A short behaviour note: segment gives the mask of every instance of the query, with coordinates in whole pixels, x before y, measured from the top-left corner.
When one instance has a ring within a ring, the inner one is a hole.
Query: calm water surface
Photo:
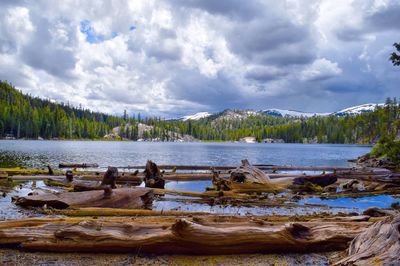
[[[334,145],[270,144],[216,143],[166,143],[132,142],[71,141],[0,141],[0,166],[7,167],[13,166],[42,167],[50,163],[55,167],[60,163],[96,163],[104,167],[111,165],[121,166],[128,165],[144,165],[149,158],[157,163],[162,164],[223,165],[239,165],[241,159],[246,158],[255,164],[259,163],[283,165],[316,166],[348,166],[347,160],[355,158],[370,151],[370,146],[352,145]],[[247,215],[245,214],[266,215],[276,214],[291,215],[298,215],[325,212],[335,213],[342,212],[360,212],[369,207],[389,208],[391,203],[399,201],[390,196],[382,195],[356,199],[342,198],[331,200],[323,200],[319,198],[310,198],[299,201],[297,207],[254,207],[222,205],[211,206],[207,204],[190,203],[174,200],[172,196],[166,196],[162,199],[153,201],[153,209],[160,210],[203,211],[215,213]],[[38,214],[21,209],[11,203],[11,197],[16,196],[24,196],[34,190],[51,190],[40,181],[23,183],[0,199],[0,219],[8,219]],[[204,191],[207,186],[212,186],[211,181],[199,181],[177,182],[166,182],[166,189],[186,191]],[[320,204],[317,206],[307,206],[307,204]]]
[[[370,151],[370,147],[359,145],[307,144],[256,144],[234,143],[174,143],[128,142],[80,141],[44,141],[0,140],[0,166],[7,167],[16,166],[39,167],[49,164],[56,166],[60,163],[95,163],[105,167],[109,165],[121,166],[132,165],[144,165],[149,158],[159,164],[168,164],[217,165],[239,165],[241,159],[248,158],[252,164],[261,163],[283,165],[318,166],[346,166],[349,159],[353,159]]]

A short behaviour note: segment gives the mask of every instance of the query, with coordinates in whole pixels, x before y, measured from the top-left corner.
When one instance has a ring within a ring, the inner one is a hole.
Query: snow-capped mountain
[[[260,113],[256,111],[252,110],[235,110],[227,109],[222,112],[215,114],[216,117],[215,120],[238,120],[245,119],[251,116],[259,115]]]
[[[291,117],[304,117],[323,116],[327,116],[331,114],[332,113],[311,113],[299,111],[292,110],[278,109],[268,109],[266,110],[260,111],[265,114],[270,115],[282,117],[288,116]]]
[[[218,113],[200,112],[192,115],[188,115],[178,119],[183,121],[190,120],[197,120],[215,115],[215,119],[226,119],[230,120],[235,119],[243,119],[253,115],[259,115],[263,114],[281,117],[303,117],[326,116],[332,115],[339,116],[352,116],[360,114],[374,111],[376,107],[386,105],[382,103],[376,104],[371,103],[367,104],[364,104],[343,109],[339,111],[331,113],[315,113],[290,110],[273,108],[260,111],[248,110],[232,110],[228,109],[222,112]]]
[[[184,116],[179,119],[180,120],[184,121],[191,120],[197,120],[211,116],[212,114],[208,112],[201,112],[191,115]]]
[[[376,104],[368,103],[370,104],[365,104],[351,107],[341,110],[337,112],[333,113],[333,115],[340,116],[351,116],[374,111],[378,106],[382,106],[386,105],[382,103],[380,104]]]

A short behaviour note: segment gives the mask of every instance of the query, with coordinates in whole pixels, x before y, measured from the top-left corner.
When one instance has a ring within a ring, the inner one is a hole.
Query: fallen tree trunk
[[[348,252],[350,256],[340,261],[335,265],[400,265],[400,215],[396,215],[385,219],[374,224],[362,233],[357,236],[351,243]]]
[[[167,210],[159,211],[155,210],[139,209],[128,209],[106,208],[69,208],[61,210],[43,210],[44,213],[49,214],[63,215],[68,216],[75,217],[94,216],[98,217],[99,216],[109,216],[113,217],[118,216],[135,216],[133,217],[142,216],[175,216],[210,215],[210,213],[202,212],[193,212],[179,211]]]
[[[272,165],[264,164],[256,164],[252,165],[262,170],[291,170],[314,171],[331,171],[348,170],[352,170],[356,168],[346,167],[324,166],[315,167],[299,166]],[[175,169],[178,170],[209,170],[213,169],[218,170],[231,170],[236,168],[236,166],[215,166],[209,165],[211,166],[203,165],[158,165],[160,169],[169,170]],[[122,169],[145,169],[146,166],[116,166],[117,168]]]
[[[95,168],[99,167],[99,165],[95,163],[91,164],[91,163],[73,164],[66,164],[60,163],[59,166],[59,168]]]
[[[151,189],[143,188],[122,188],[118,189],[114,189],[108,198],[102,190],[97,190],[81,192],[74,192],[52,193],[22,197],[16,199],[15,204],[25,207],[41,207],[45,205],[55,208],[62,209],[70,207],[97,207],[120,208],[145,208],[152,202],[153,196],[153,192]]]
[[[217,221],[210,224],[192,221],[188,219],[168,220],[142,220],[139,222],[113,219],[109,220],[65,218],[63,219],[32,219],[0,222],[0,245],[12,245],[29,250],[63,252],[124,252],[177,253],[209,255],[214,254],[232,254],[264,252],[314,252],[345,249],[350,241],[366,227],[369,223],[361,222],[330,222],[274,223],[256,223],[251,221],[235,223],[234,219],[227,222]]]
[[[310,183],[324,187],[332,184],[336,182],[337,180],[337,176],[334,174],[323,174],[325,175],[306,176],[298,177],[293,180],[293,184],[296,185],[303,185],[308,182],[309,183]]]

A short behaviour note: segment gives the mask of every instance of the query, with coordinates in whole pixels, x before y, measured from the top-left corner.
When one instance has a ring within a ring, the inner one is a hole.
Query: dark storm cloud
[[[366,22],[371,25],[374,29],[379,30],[387,30],[389,29],[400,30],[400,2],[396,1],[388,5],[384,8],[367,16],[366,17]]]
[[[400,31],[400,3],[393,1],[386,6],[372,11],[366,12],[364,16],[362,17],[363,21],[362,25],[347,27],[342,27],[337,30],[336,34],[339,39],[343,41],[355,42],[364,42],[368,40],[367,34],[378,33],[389,30]]]
[[[271,19],[271,17],[260,19],[235,27],[227,36],[231,50],[238,55],[252,62],[257,62],[265,64],[285,65],[296,64],[308,64],[316,57],[315,53],[313,36],[308,25],[297,25],[283,18],[279,18]]]
[[[256,80],[261,82],[265,82],[282,78],[283,77],[288,74],[288,73],[280,69],[273,68],[267,67],[255,67],[246,72],[246,78],[249,79]]]
[[[345,28],[343,29],[338,30],[336,34],[339,40],[349,42],[355,41],[360,42],[368,41],[366,40],[368,39],[364,32],[361,29]]]
[[[256,16],[261,15],[264,7],[262,4],[262,1],[254,0],[250,1],[236,0],[168,0],[173,6],[178,7],[194,8],[203,10],[211,14],[227,16],[250,20]]]
[[[6,39],[2,39],[0,36],[0,53],[11,54],[17,52],[17,45],[15,41],[8,40]]]
[[[46,19],[38,19],[35,24],[37,25],[36,30],[28,44],[23,47],[21,57],[28,65],[36,69],[41,69],[52,75],[63,78],[71,78],[70,72],[75,66],[77,60],[73,52],[67,49],[68,46],[73,44],[74,40],[73,27],[68,33],[68,41],[65,43],[56,43],[60,41],[50,34],[50,29],[55,25],[51,25]]]
[[[232,108],[241,106],[239,92],[239,88],[228,78],[223,75],[213,78],[208,78],[196,72],[183,70],[170,82],[171,96],[179,99],[191,101],[204,105],[213,107],[217,109],[225,107],[230,107]]]

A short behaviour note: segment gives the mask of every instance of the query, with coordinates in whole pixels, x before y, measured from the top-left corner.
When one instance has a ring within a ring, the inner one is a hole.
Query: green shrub
[[[381,157],[386,157],[392,161],[394,163],[398,165],[400,164],[400,141],[398,140],[394,140],[394,138],[386,135],[387,136],[382,136],[377,144],[373,147],[371,152],[371,156],[376,158]]]

